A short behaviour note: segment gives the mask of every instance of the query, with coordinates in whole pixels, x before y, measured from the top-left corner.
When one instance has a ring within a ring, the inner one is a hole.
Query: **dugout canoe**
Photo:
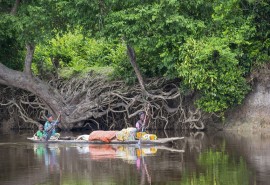
[[[121,144],[138,144],[139,142],[139,140],[127,141],[123,141],[113,140],[109,143],[97,140],[91,141],[80,140],[76,140],[76,138],[72,137],[68,137],[60,138],[57,140],[52,140],[44,141],[46,140],[35,139],[32,137],[28,137],[27,139],[33,142],[38,143],[72,143],[77,144],[75,143],[82,144]],[[172,137],[170,138],[160,138],[156,140],[140,140],[140,144],[143,145],[164,145],[173,143],[175,141],[184,139],[184,137]]]

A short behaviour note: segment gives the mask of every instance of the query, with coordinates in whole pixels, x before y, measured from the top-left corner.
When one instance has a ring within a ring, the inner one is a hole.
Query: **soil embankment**
[[[252,90],[245,99],[242,105],[236,107],[227,112],[226,119],[226,124],[228,129],[247,130],[270,130],[270,64],[258,70],[252,75],[253,85]]]

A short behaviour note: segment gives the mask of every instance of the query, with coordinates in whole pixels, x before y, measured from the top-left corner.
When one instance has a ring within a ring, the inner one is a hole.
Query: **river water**
[[[175,142],[172,146],[162,146],[156,147],[152,146],[142,147],[135,145],[130,146],[120,145],[56,144],[43,144],[31,143],[25,139],[34,134],[30,131],[25,131],[6,133],[0,132],[0,185],[39,185],[73,185],[110,184],[120,185],[146,184],[209,185],[265,185],[270,184],[270,135],[261,133],[250,133],[246,134],[220,131],[211,133],[205,132],[195,132],[185,133],[179,132],[167,133],[161,132],[156,134],[161,137],[176,136],[184,136],[186,139]],[[62,136],[73,135],[73,137],[82,133],[61,133]]]

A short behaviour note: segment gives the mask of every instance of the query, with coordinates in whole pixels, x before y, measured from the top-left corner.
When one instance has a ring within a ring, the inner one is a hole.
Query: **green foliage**
[[[230,49],[226,40],[214,37],[212,38],[205,38],[198,41],[190,39],[185,45],[182,51],[183,62],[179,66],[178,70],[179,72],[179,76],[183,77],[185,84],[189,85],[192,89],[196,90],[200,93],[201,97],[197,102],[200,107],[209,112],[219,112],[225,110],[232,105],[241,103],[247,92],[248,88],[244,78],[242,77],[243,71],[238,66],[238,61],[236,58],[236,54]]]
[[[143,73],[147,76],[165,75],[172,78],[182,77],[185,84],[200,92],[200,98],[197,102],[199,107],[208,112],[222,112],[233,105],[241,103],[248,90],[248,87],[243,77],[251,71],[252,61],[246,53],[251,47],[250,39],[255,36],[256,30],[252,23],[254,17],[250,14],[244,14],[241,8],[241,4],[239,0],[219,1],[175,1],[163,0],[165,1],[155,2],[150,1],[146,3],[129,6],[122,9],[112,10],[105,19],[105,32],[113,37],[123,38],[127,42],[133,44],[137,52],[137,59]],[[215,54],[220,55],[215,59]]]
[[[59,12],[55,10],[55,2],[51,0],[27,1],[20,1],[16,13],[11,15],[11,11],[14,5],[15,1],[1,0],[0,3],[0,56],[0,62],[9,67],[13,69],[19,70],[23,69],[24,60],[25,56],[25,43],[37,43],[48,39],[52,37],[58,28],[65,29],[66,25],[64,19],[61,18]]]
[[[255,28],[256,29],[256,33],[250,40],[250,44],[245,53],[244,54],[245,59],[246,59],[250,60],[253,65],[256,65],[264,63],[270,61],[270,20],[270,2],[267,0],[255,1],[257,0],[246,0],[248,1],[242,4],[242,8],[245,14],[251,14],[252,18],[252,24]]]
[[[253,62],[250,57],[246,52],[250,50],[251,46],[250,39],[256,34],[256,28],[252,25],[253,15],[244,13],[239,0],[219,1],[221,0],[209,1],[173,1],[165,0],[160,2],[152,1],[146,2],[142,4],[135,4],[121,8],[113,9],[105,18],[105,33],[113,37],[121,38],[135,47],[137,56],[137,60],[143,74],[149,77],[154,76],[163,75],[173,78],[181,77],[186,85],[200,92],[200,97],[197,103],[199,107],[208,112],[222,112],[231,106],[240,103],[243,99],[248,91],[248,86],[243,77],[249,73]],[[215,59],[215,54],[220,55]]]
[[[244,77],[249,75],[253,67],[261,63],[270,61],[269,41],[270,27],[270,8],[268,0],[199,0],[195,1],[185,0],[181,1],[171,0],[128,1],[116,0],[93,1],[79,0],[70,1],[58,0],[21,1],[16,15],[9,14],[15,2],[7,0],[1,0],[0,5],[0,62],[14,69],[22,70],[25,49],[24,45],[28,42],[37,44],[34,65],[35,73],[43,77],[50,73],[57,73],[66,77],[93,69],[108,67],[114,69],[113,77],[125,79],[129,83],[133,83],[136,79],[132,68],[126,55],[126,42],[135,48],[137,61],[141,71],[145,77],[165,76],[171,78],[182,78],[185,85],[198,91],[200,95],[197,105],[209,112],[222,112],[234,104],[240,104],[248,90]]]
[[[196,9],[197,4],[203,6],[207,10],[209,5],[205,5],[201,2],[177,1],[161,1],[160,3],[153,1],[148,2],[127,7],[110,12],[105,19],[105,34],[108,34],[112,37],[122,38],[123,39],[134,46],[136,50],[137,60],[144,74],[149,77],[167,74],[172,77],[177,77],[174,64],[177,60],[179,55],[178,51],[185,39],[187,37],[191,34],[196,35],[201,32],[205,25],[201,20],[197,20],[196,18],[201,16],[200,12],[195,13],[185,6],[189,6]],[[184,14],[181,13],[187,10]]]
[[[1,37],[3,38],[0,41],[0,63],[1,63],[10,68],[16,70],[22,71],[23,69],[23,61],[25,56],[25,52],[23,52],[23,47],[16,42],[17,41],[10,38],[5,38]]]
[[[83,73],[89,72],[91,70],[95,70],[101,72],[111,73],[114,65],[119,63],[125,60],[126,56],[124,52],[124,46],[120,44],[115,44],[107,42],[103,40],[98,40],[91,38],[86,38],[78,30],[74,32],[70,32],[61,35],[59,34],[48,42],[37,46],[34,61],[34,71],[38,74],[44,76],[48,73],[54,72],[56,69],[60,75],[65,78],[68,78],[73,75]],[[104,66],[108,68],[107,70],[104,70]]]
[[[12,69],[21,71],[23,68],[24,54],[25,54],[23,45],[19,42],[18,37],[18,33],[15,27],[14,18],[11,16],[7,15],[4,13],[0,12],[0,63],[1,63],[8,67]]]

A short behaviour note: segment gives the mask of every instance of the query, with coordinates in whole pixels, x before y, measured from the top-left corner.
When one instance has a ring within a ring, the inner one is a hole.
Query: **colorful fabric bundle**
[[[130,127],[126,129],[123,129],[120,131],[116,133],[116,136],[117,140],[122,141],[130,141],[135,140],[136,130],[136,128]]]

